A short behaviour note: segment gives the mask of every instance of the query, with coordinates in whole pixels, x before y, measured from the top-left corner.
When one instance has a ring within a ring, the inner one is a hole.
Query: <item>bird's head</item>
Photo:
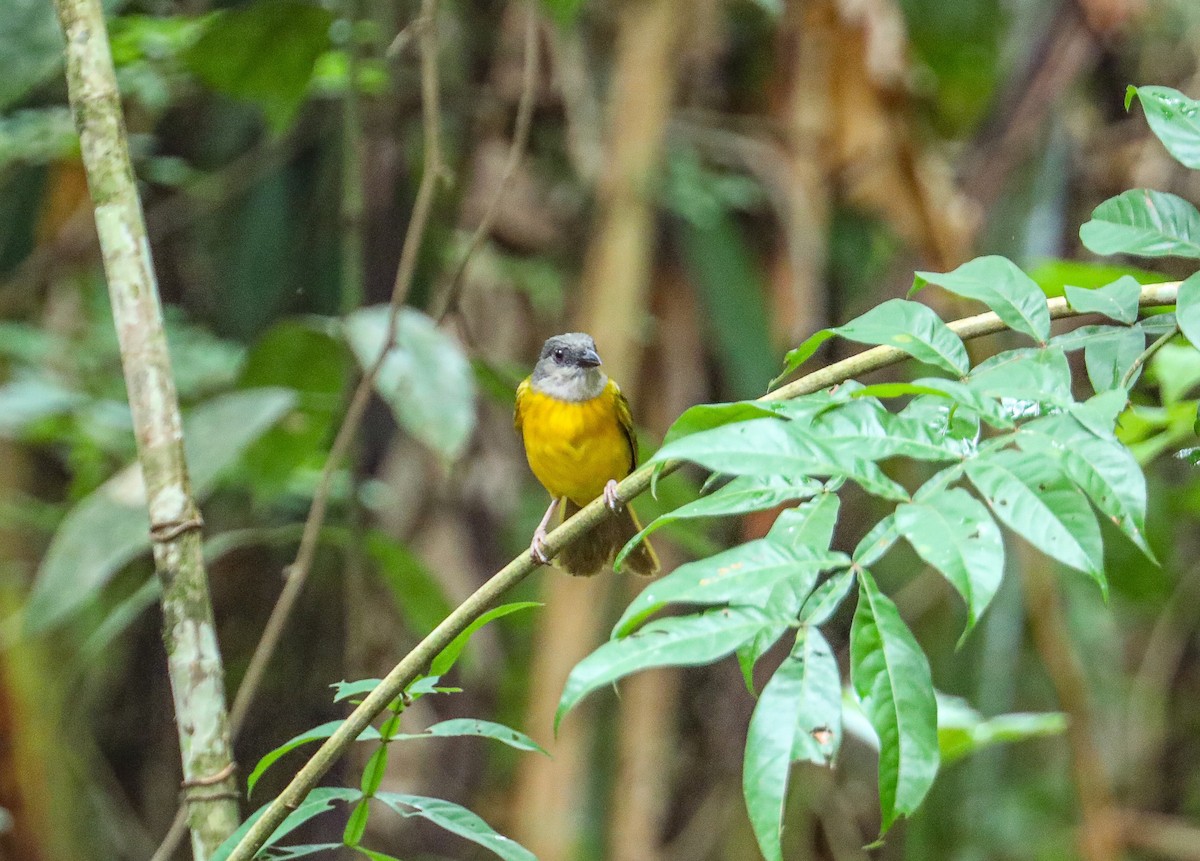
[[[576,401],[590,400],[602,392],[607,382],[607,376],[600,370],[601,362],[593,338],[585,333],[568,333],[551,337],[544,344],[533,372],[531,381],[534,388],[541,392],[563,400]]]

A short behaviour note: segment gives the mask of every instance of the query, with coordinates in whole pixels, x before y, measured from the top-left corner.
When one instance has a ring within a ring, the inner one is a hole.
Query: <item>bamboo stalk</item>
[[[161,309],[141,205],[130,160],[115,75],[100,0],[54,0],[66,42],[66,73],[69,97],[81,141],[81,147],[109,289],[145,488],[155,565],[162,584],[163,633],[182,757],[184,790],[194,859],[203,861],[237,828],[239,816],[226,708],[222,659],[218,648],[202,552],[200,514],[192,495],[183,447],[180,412],[168,354]]]
[[[507,592],[540,567],[524,551],[482,585],[406,655],[318,749],[277,798],[273,800],[228,857],[228,861],[249,861],[290,811],[296,807],[371,721],[418,678],[440,651]],[[908,354],[893,347],[874,347],[796,380],[760,398],[765,401],[783,400],[803,396],[909,359]],[[602,498],[590,503],[549,534],[543,548],[548,558],[556,556],[563,548],[597,525],[609,512]],[[1007,328],[995,313],[990,312],[950,322],[949,326],[961,339],[968,340],[1003,331]],[[617,485],[619,499],[629,501],[647,490],[658,464],[649,464],[638,469]],[[1143,285],[1139,302],[1141,308],[1175,305],[1179,282]],[[1047,301],[1050,316],[1055,319],[1080,316],[1061,296]],[[664,475],[676,470],[682,463],[672,462],[660,466]]]

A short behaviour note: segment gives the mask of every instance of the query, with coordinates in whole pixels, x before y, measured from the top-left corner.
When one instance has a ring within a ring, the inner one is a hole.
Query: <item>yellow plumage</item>
[[[535,476],[554,498],[566,500],[561,512],[565,518],[601,495],[608,480],[622,480],[636,467],[637,460],[630,409],[617,384],[609,379],[598,397],[582,401],[566,401],[538,390],[527,377],[518,387],[514,423],[522,438],[528,462]],[[629,505],[563,550],[555,561],[570,574],[587,576],[599,572],[641,527]],[[645,539],[627,557],[626,565],[637,574],[652,575],[658,570],[658,559]]]
[[[545,488],[556,498],[566,498],[581,506],[600,496],[608,479],[621,480],[631,472],[635,463],[628,406],[618,386],[610,379],[600,395],[587,401],[564,401],[536,390],[527,378],[518,389],[515,423],[522,436],[528,461],[532,471]]]

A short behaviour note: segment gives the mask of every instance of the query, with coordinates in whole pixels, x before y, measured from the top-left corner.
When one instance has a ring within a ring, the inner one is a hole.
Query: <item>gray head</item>
[[[601,362],[592,337],[584,333],[568,333],[549,338],[544,345],[532,374],[531,381],[534,388],[541,392],[563,400],[576,401],[590,400],[602,392],[607,382],[607,377],[600,369]]]

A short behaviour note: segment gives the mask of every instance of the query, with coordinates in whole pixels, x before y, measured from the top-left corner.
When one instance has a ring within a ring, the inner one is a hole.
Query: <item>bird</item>
[[[626,542],[642,530],[633,508],[618,498],[617,483],[637,467],[637,452],[630,408],[617,383],[604,373],[594,340],[588,333],[572,332],[546,339],[531,375],[518,385],[513,422],[523,441],[526,458],[533,474],[553,498],[531,540],[530,555],[535,562],[548,563],[544,545],[551,520],[560,509],[564,520],[601,495],[614,515],[604,519],[592,530],[564,548],[554,562],[572,576],[591,576],[603,569]],[[660,563],[648,541],[643,539],[627,556],[623,565],[638,575],[651,576],[657,572]]]

